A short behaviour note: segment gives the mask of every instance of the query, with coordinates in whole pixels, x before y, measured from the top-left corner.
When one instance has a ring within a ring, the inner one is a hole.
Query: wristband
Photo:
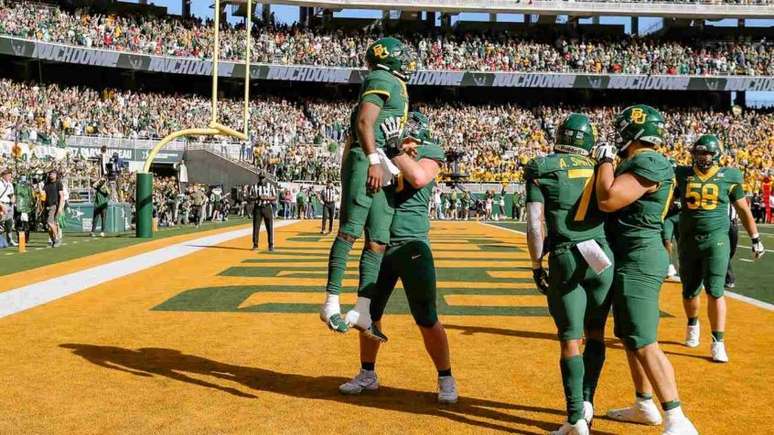
[[[368,154],[369,165],[377,165],[381,163],[380,158],[378,154],[376,152]]]
[[[757,233],[750,235],[750,238],[753,239],[758,239],[760,238],[760,234],[758,233]]]
[[[386,147],[383,149],[387,158],[392,159],[396,157],[404,154],[404,151],[396,148],[388,148]]]

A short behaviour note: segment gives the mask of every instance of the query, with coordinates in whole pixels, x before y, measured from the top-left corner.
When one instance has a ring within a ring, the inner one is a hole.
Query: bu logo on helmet
[[[373,51],[375,56],[380,59],[383,59],[389,56],[389,52],[382,44],[378,44],[373,47]]]

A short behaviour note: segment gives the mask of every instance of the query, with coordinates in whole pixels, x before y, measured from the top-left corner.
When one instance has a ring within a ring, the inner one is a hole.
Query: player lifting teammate
[[[666,415],[664,435],[690,435],[698,434],[692,423],[683,413],[679,399],[673,367],[660,348],[656,338],[659,318],[659,293],[669,265],[668,255],[662,243],[662,224],[671,200],[674,183],[674,170],[666,157],[653,148],[663,143],[663,117],[658,111],[648,105],[636,105],[627,108],[616,117],[615,123],[622,160],[615,170],[613,164],[617,149],[612,145],[599,145],[592,154],[598,162],[596,185],[597,200],[601,211],[612,213],[608,237],[611,242],[615,258],[614,276],[611,291],[613,300],[614,332],[623,342],[636,391],[636,401],[633,406],[609,411],[608,416],[616,420],[656,425],[662,423],[662,418],[652,399],[654,388]]]
[[[370,306],[370,316],[373,321],[370,334],[360,333],[360,348],[361,370],[353,379],[340,386],[340,391],[345,394],[358,394],[365,390],[378,390],[378,382],[375,370],[375,363],[381,340],[386,342],[386,338],[381,332],[381,319],[389,299],[399,278],[403,285],[412,315],[420,330],[427,351],[434,363],[438,373],[438,400],[442,403],[453,403],[457,401],[456,383],[451,373],[450,355],[446,333],[437,316],[436,305],[436,273],[428,235],[430,227],[428,209],[435,185],[435,179],[445,158],[443,149],[430,138],[426,118],[418,112],[411,112],[405,133],[410,140],[413,158],[404,153],[400,145],[403,141],[399,118],[386,120],[382,127],[388,144],[385,148],[386,153],[401,171],[395,190],[395,215],[390,228],[390,241],[382,263]]]
[[[359,265],[358,310],[367,314],[369,300],[366,296],[376,281],[385,246],[389,241],[389,231],[394,211],[382,186],[385,175],[377,148],[383,148],[385,139],[380,127],[383,121],[389,118],[398,117],[405,121],[408,113],[408,97],[406,84],[415,68],[415,64],[404,45],[397,38],[381,38],[368,47],[366,55],[369,71],[361,87],[359,100],[351,115],[351,134],[342,163],[342,192],[339,232],[330,250],[325,301],[321,308],[320,317],[332,331],[346,333],[350,326],[341,315],[339,297],[347,260],[354,241],[365,231],[366,238]]]
[[[566,118],[558,128],[553,154],[531,160],[526,169],[527,205],[528,226],[527,237],[534,277],[539,290],[547,296],[549,309],[557,328],[560,341],[560,367],[567,408],[567,422],[552,434],[563,435],[568,434],[587,435],[593,415],[593,397],[605,359],[604,328],[610,305],[609,291],[613,276],[611,265],[612,254],[605,238],[604,216],[597,207],[593,184],[595,163],[589,156],[596,140],[596,130],[587,116],[574,113]],[[550,251],[549,262],[550,275],[546,274],[542,264],[543,251]],[[547,246],[544,246],[543,222],[547,228]],[[582,341],[585,335],[586,344],[581,355]]]
[[[728,358],[724,343],[726,315],[726,305],[724,295],[724,284],[730,258],[729,227],[729,205],[735,207],[743,225],[752,239],[753,256],[757,259],[765,252],[753,217],[745,197],[742,174],[737,168],[720,167],[719,162],[722,151],[721,143],[715,135],[705,134],[696,141],[692,148],[693,166],[682,166],[677,168],[676,175],[681,200],[679,254],[684,307],[688,321],[685,345],[696,348],[699,344],[700,331],[698,319],[699,309],[699,296],[702,284],[708,296],[708,312],[712,330],[712,342],[711,351],[713,362],[727,362]]]

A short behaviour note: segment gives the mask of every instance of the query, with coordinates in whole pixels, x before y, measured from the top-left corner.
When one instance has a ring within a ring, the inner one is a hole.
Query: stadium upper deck
[[[411,11],[472,12],[584,16],[642,16],[669,17],[689,19],[696,18],[710,19],[721,18],[774,18],[774,10],[772,0],[741,0],[737,1],[719,0],[655,0],[584,0],[578,1],[556,0],[280,0],[272,3],[332,9],[348,8],[353,9],[404,10]]]

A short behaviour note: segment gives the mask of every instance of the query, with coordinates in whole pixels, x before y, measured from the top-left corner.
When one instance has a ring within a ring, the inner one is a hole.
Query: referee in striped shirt
[[[335,205],[337,194],[332,182],[328,180],[326,187],[321,192],[321,198],[323,203],[322,224],[320,234],[328,234],[332,232],[333,226],[333,220],[335,212]],[[326,219],[328,223],[328,228],[327,232],[325,231]]]
[[[273,205],[276,200],[277,193],[276,189],[266,178],[264,174],[260,174],[258,184],[254,185],[252,189],[253,196],[255,200],[253,211],[253,231],[252,235],[253,245],[253,250],[257,250],[259,245],[259,235],[261,220],[264,223],[268,237],[268,252],[274,251],[273,216]]]

